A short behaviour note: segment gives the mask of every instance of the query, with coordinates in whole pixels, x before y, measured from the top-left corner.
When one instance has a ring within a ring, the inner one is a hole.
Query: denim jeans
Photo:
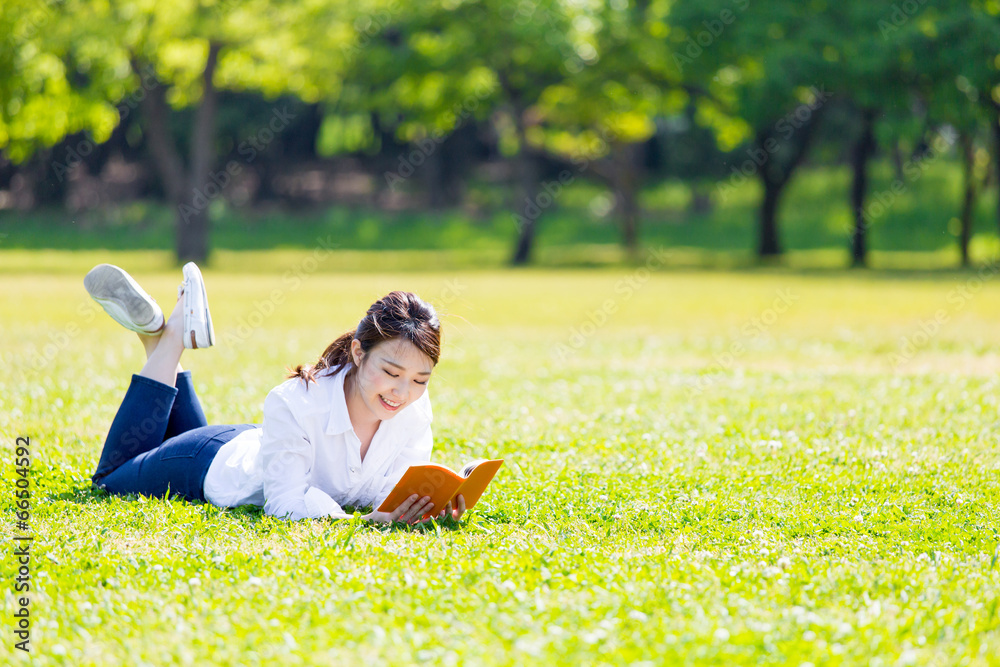
[[[189,370],[176,375],[176,386],[170,386],[140,375],[133,375],[130,385],[110,428],[98,466],[92,476],[93,485],[115,494],[135,493],[155,497],[164,497],[174,494],[186,499],[206,501],[203,491],[204,480],[215,455],[224,444],[241,432],[256,427],[251,424],[209,426],[194,390]]]

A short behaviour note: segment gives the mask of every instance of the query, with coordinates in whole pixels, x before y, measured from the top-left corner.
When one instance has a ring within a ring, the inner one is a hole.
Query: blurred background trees
[[[925,186],[921,176],[936,160],[954,164],[961,181],[959,195],[926,218],[930,233],[952,234],[967,265],[979,201],[991,196],[1000,233],[1000,3],[995,0],[884,3],[723,0],[518,0],[351,1],[189,0],[182,2],[68,0],[55,4],[5,0],[0,13],[0,209],[99,210],[133,200],[162,201],[171,211],[177,260],[205,260],[210,254],[213,213],[220,205],[238,210],[349,205],[381,210],[459,211],[473,227],[481,216],[500,210],[509,232],[511,264],[528,264],[540,230],[571,188],[589,182],[608,193],[603,208],[628,256],[637,257],[644,243],[644,193],[666,182],[684,186],[690,220],[749,192],[755,197],[754,252],[763,259],[783,256],[782,203],[797,175],[821,165],[846,168],[850,180],[828,199],[843,208],[841,238],[850,265],[867,265],[870,242],[903,194]],[[484,177],[504,192],[488,202],[472,186]],[[892,175],[872,177],[885,166]]]

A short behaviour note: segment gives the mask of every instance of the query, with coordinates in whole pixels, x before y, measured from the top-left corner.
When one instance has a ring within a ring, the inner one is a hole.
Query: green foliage
[[[222,44],[214,85],[223,90],[256,92],[269,99],[291,94],[309,103],[337,90],[355,33],[346,26],[354,16],[348,9],[359,5],[336,0],[317,3],[272,2],[265,0],[192,0],[176,3],[124,0],[105,2],[71,0],[53,5],[14,0],[0,7],[0,34],[0,144],[17,163],[42,146],[50,146],[72,132],[87,131],[97,143],[107,140],[114,128],[154,86],[167,85],[167,100],[177,110],[195,105],[201,97],[201,78],[210,41]]]

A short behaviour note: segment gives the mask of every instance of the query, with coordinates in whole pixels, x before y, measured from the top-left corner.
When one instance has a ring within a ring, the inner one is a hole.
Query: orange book
[[[451,500],[453,509],[457,507],[456,496],[462,494],[464,499],[466,510],[471,509],[476,503],[503,463],[502,459],[495,460],[477,460],[466,465],[461,475],[444,466],[436,464],[426,464],[410,466],[390,493],[376,510],[382,512],[390,512],[394,510],[411,495],[415,493],[421,497],[429,495],[435,506],[423,516],[435,516],[442,511],[447,503]]]

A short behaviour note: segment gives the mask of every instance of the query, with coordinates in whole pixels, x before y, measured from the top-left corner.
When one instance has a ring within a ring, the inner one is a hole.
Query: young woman
[[[188,372],[179,363],[183,350],[213,346],[214,333],[202,274],[194,263],[186,264],[173,313],[165,320],[157,303],[122,269],[105,263],[90,270],[84,281],[87,291],[115,321],[139,334],[148,358],[140,374],[135,375],[112,424],[93,478],[94,485],[116,494],[175,495],[222,506],[263,505],[265,513],[284,518],[348,518],[341,505],[378,507],[410,465],[429,462],[432,449],[431,408],[426,388],[440,351],[440,327],[434,308],[410,292],[394,291],[374,303],[356,328],[335,340],[312,367],[298,366],[286,381],[269,392],[264,403],[263,424],[208,425]],[[430,497],[413,495],[391,512],[372,511],[363,518],[377,522],[429,521]],[[454,509],[449,504],[437,517],[461,518],[466,506],[460,495]]]

